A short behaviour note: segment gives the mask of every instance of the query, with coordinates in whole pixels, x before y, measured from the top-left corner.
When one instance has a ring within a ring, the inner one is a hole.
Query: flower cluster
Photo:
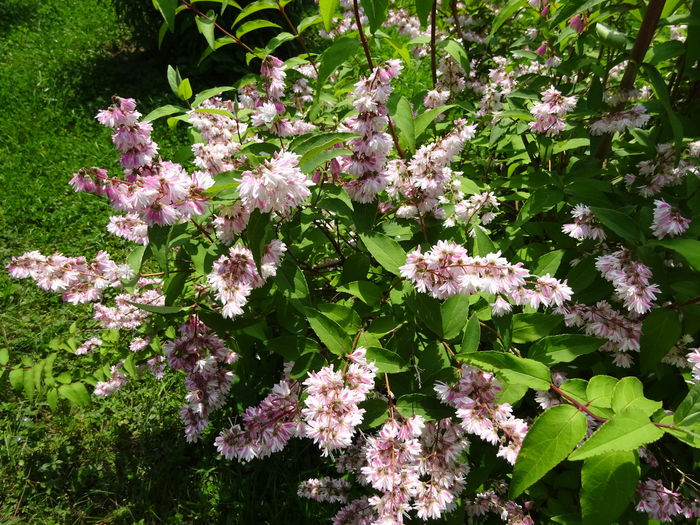
[[[377,370],[376,366],[366,360],[366,350],[362,346],[347,356],[350,365],[343,371],[335,370],[333,364],[316,372],[310,372],[304,383],[306,396],[302,412],[305,424],[304,434],[320,446],[325,456],[337,448],[345,448],[351,444],[356,426],[362,422],[364,410],[359,408],[358,404],[364,401],[368,393],[372,391]]]
[[[659,239],[669,236],[671,237],[683,234],[689,227],[691,221],[681,215],[679,211],[674,208],[663,200],[655,200],[654,204],[653,221],[651,227],[652,232],[655,237]]]
[[[110,222],[107,227],[107,230],[114,235],[125,239],[145,246],[149,243],[148,234],[148,225],[134,213],[128,213],[123,216],[114,216],[110,217]]]
[[[501,519],[509,525],[534,525],[534,521],[527,512],[528,505],[526,503],[525,508],[514,501],[508,500],[504,497],[507,492],[507,486],[503,483],[494,490],[490,490],[477,494],[473,500],[466,502],[466,511],[469,516],[474,517],[481,517],[488,513],[498,514]]]
[[[577,100],[577,96],[566,97],[562,96],[560,91],[551,86],[548,90],[544,91],[541,96],[541,101],[533,106],[530,111],[536,119],[528,124],[532,132],[552,136],[557,135],[564,130],[565,124],[563,117],[575,107]]]
[[[499,203],[493,192],[484,192],[479,194],[474,194],[467,198],[461,200],[455,204],[454,215],[443,222],[444,226],[452,226],[457,221],[470,224],[474,218],[482,225],[488,225],[495,217],[494,211],[499,207]]]
[[[413,217],[417,215],[431,212],[439,216],[444,215],[443,211],[438,209],[444,195],[448,189],[452,189],[453,177],[460,174],[453,171],[449,165],[463,148],[466,142],[475,136],[476,125],[467,125],[466,120],[461,119],[454,121],[453,128],[450,133],[435,142],[421,146],[411,160],[407,163],[401,159],[390,161],[388,168],[390,184],[388,191],[390,196],[398,201],[402,197],[407,202],[401,205],[397,211],[397,215],[404,218]]]
[[[682,516],[688,519],[700,517],[700,506],[695,502],[688,502],[678,493],[666,488],[660,480],[650,478],[638,483],[637,490],[640,500],[636,507],[636,511],[648,513],[651,519],[662,521],[670,521],[677,516]]]
[[[12,257],[10,262],[6,267],[11,277],[20,279],[29,278],[35,281],[38,287],[44,290],[63,293],[62,299],[73,304],[79,304],[99,301],[102,297],[104,290],[111,288],[120,288],[123,280],[127,280],[133,278],[133,271],[129,265],[123,264],[118,265],[112,260],[107,252],[99,251],[94,260],[90,263],[83,257],[66,257],[59,252],[47,257],[36,251],[32,251],[17,257]]]
[[[267,278],[275,275],[282,255],[286,250],[286,245],[275,238],[267,247],[261,259],[260,273],[259,274],[251,251],[239,245],[231,247],[228,255],[223,255],[213,263],[212,273],[207,276],[208,281],[216,293],[216,297],[223,304],[222,313],[224,317],[231,318],[243,313],[243,306],[247,303],[247,299],[252,290],[263,285]]]
[[[298,382],[289,378],[290,365],[286,369],[284,378],[274,386],[272,390],[258,406],[247,408],[242,416],[243,426],[237,424],[221,433],[215,440],[215,445],[219,453],[227,459],[235,458],[239,461],[249,461],[255,458],[261,458],[283,449],[292,437],[303,435],[303,427],[299,397],[301,386]]]
[[[607,301],[600,301],[592,306],[575,303],[569,303],[557,309],[558,313],[564,314],[565,324],[569,326],[581,327],[587,335],[603,338],[608,340],[599,350],[613,354],[615,364],[621,367],[628,368],[635,362],[631,352],[639,352],[642,324],[640,320],[630,318],[617,311]]]
[[[74,353],[77,355],[84,355],[93,353],[97,347],[102,346],[103,342],[100,338],[92,337],[84,342],[83,344],[76,349]]]
[[[514,464],[525,436],[528,430],[526,422],[513,416],[511,404],[505,403],[498,404],[496,401],[498,394],[502,389],[494,375],[469,366],[464,365],[461,370],[461,376],[457,384],[451,387],[443,383],[438,383],[435,387],[438,398],[444,403],[457,409],[457,415],[461,420],[460,426],[468,433],[477,435],[483,440],[495,445],[499,445],[498,457],[502,457],[511,464]]]
[[[164,345],[164,354],[171,369],[184,371],[186,375],[185,386],[187,390],[186,403],[179,412],[185,424],[185,435],[188,442],[196,442],[208,424],[208,419],[211,412],[223,406],[235,375],[226,367],[238,359],[238,355],[225,347],[225,343],[194,315],[179,327],[180,336]]]
[[[327,477],[322,478],[313,478],[300,483],[297,492],[298,496],[322,502],[335,502],[346,503],[348,494],[351,486],[347,480],[341,478],[337,479]]]
[[[696,383],[700,382],[700,349],[696,348],[692,348],[686,357],[688,364],[691,368],[692,383]]]
[[[498,252],[481,257],[470,257],[465,248],[452,242],[440,241],[426,253],[422,253],[420,248],[408,254],[406,264],[400,267],[401,276],[411,281],[419,292],[427,293],[440,300],[456,294],[469,295],[481,292],[499,295],[500,300],[496,303],[500,311],[510,310],[510,305],[503,297],[508,299],[517,305],[529,304],[532,308],[555,306],[560,306],[571,298],[572,290],[566,283],[546,275],[533,281],[525,281],[531,274],[521,263],[511,264]],[[529,283],[533,288],[526,288]]]
[[[353,105],[358,114],[347,118],[344,122],[345,129],[361,136],[347,142],[353,154],[343,158],[340,164],[342,171],[355,177],[343,186],[352,199],[359,202],[371,202],[377,194],[386,186],[388,181],[385,169],[387,156],[392,146],[392,139],[384,130],[389,123],[386,103],[392,91],[391,80],[399,75],[402,68],[400,60],[390,60],[385,65],[376,67],[367,78],[361,78],[355,85],[353,96]]]
[[[643,264],[632,259],[631,254],[628,250],[624,249],[609,254],[597,257],[595,265],[604,278],[612,283],[616,293],[629,311],[643,314],[650,309],[657,294],[660,290],[658,286],[649,282],[652,275],[650,268]]]
[[[617,112],[611,113],[606,117],[596,121],[590,125],[590,131],[592,135],[612,134],[612,133],[625,131],[627,129],[640,128],[644,126],[651,117],[646,112],[645,106],[637,105],[630,109]]]
[[[606,238],[605,232],[600,226],[595,216],[588,206],[581,204],[577,204],[571,212],[572,217],[574,222],[562,225],[562,231],[575,239],[580,240],[586,239],[603,240]]]
[[[273,155],[272,159],[264,161],[252,170],[244,171],[240,180],[239,192],[243,205],[251,211],[256,208],[265,213],[273,211],[283,216],[287,215],[307,199],[310,195],[309,187],[314,183],[305,176],[298,167],[299,155],[285,151],[278,151]]]
[[[105,397],[122,388],[127,381],[127,377],[121,370],[123,364],[120,363],[112,366],[110,370],[111,376],[107,381],[101,381],[96,383],[93,393],[96,395]]]
[[[134,287],[134,291],[130,293],[120,294],[115,297],[115,306],[110,306],[100,303],[94,304],[94,319],[99,322],[100,326],[105,329],[116,330],[122,329],[133,330],[140,327],[150,314],[135,304],[143,304],[157,306],[162,306],[165,302],[165,297],[162,292],[162,280],[156,279],[140,278]]]
[[[677,159],[674,147],[670,144],[658,144],[657,149],[657,155],[655,159],[642,161],[637,164],[638,174],[626,174],[625,181],[628,187],[634,186],[641,195],[647,197],[659,194],[665,187],[680,185],[689,173],[699,174],[698,168],[684,159]],[[692,143],[689,152],[692,156]]]

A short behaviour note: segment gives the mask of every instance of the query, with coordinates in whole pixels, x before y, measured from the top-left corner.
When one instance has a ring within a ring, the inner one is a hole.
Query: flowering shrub
[[[700,349],[692,347],[700,326],[700,243],[697,238],[699,125],[685,116],[698,110],[696,63],[700,54],[699,6],[653,0],[643,7],[602,2],[514,0],[503,6],[441,2],[319,1],[319,13],[294,26],[285,13],[285,2],[254,1],[242,10],[232,31],[217,24],[215,12],[161,0],[158,5],[171,29],[179,12],[191,12],[212,50],[231,43],[244,47],[261,74],[234,87],[212,88],[194,97],[188,80],[170,70],[172,89],[188,105],[159,107],[143,119],[132,99],[117,97],[96,119],[112,130],[122,173],[92,167],[73,174],[72,188],[106,199],[116,212],[107,229],[137,245],[124,264],[99,251],[95,259],[32,252],[12,258],[7,271],[71,302],[94,304],[94,325],[83,328],[84,340],[63,345],[86,361],[85,375],[77,381],[52,375],[54,353],[33,367],[18,367],[9,374],[14,387],[33,393],[39,383],[50,406],[64,398],[79,404],[90,401],[86,385],[102,397],[145,374],[180,373],[187,392],[181,415],[187,441],[209,440],[226,460],[250,461],[283,451],[291,438],[310,439],[338,473],[301,482],[298,495],[339,506],[333,522],[390,524],[439,518],[482,522],[488,513],[508,523],[605,523],[699,518],[696,471],[700,438]],[[150,122],[160,117],[190,125],[192,160],[185,166],[159,157]],[[276,384],[226,428],[211,428],[211,414],[260,381]],[[262,49],[250,49],[243,36],[271,22],[246,19],[263,10],[277,10],[291,25]],[[329,46],[320,54],[309,53],[302,34],[318,25]],[[282,43],[296,39],[307,51],[284,62],[273,55]],[[277,371],[274,378],[246,374],[259,359]]]

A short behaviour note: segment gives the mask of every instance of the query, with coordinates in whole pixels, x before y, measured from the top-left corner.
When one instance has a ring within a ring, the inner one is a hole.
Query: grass
[[[11,389],[5,372],[0,379],[0,523],[323,523],[332,510],[296,498],[296,484],[318,471],[317,452],[301,441],[291,444],[288,453],[243,466],[221,460],[212,448],[214,430],[226,425],[224,413],[200,444],[186,444],[178,414],[184,391],[181,377],[172,374],[161,383],[152,380],[128,385],[118,393],[81,410],[64,404],[52,413],[40,396],[29,402]],[[92,256],[101,248],[115,255],[125,254],[126,244],[106,234],[105,226],[111,210],[101,198],[74,193],[67,183],[72,173],[85,165],[117,169],[108,129],[101,128],[93,118],[98,109],[108,106],[112,94],[137,98],[144,113],[162,104],[175,102],[168,91],[164,62],[129,43],[127,30],[119,23],[112,3],[104,0],[4,0],[0,28],[0,234],[0,261],[6,265],[10,257],[30,250]],[[45,356],[52,338],[66,338],[72,323],[89,320],[89,308],[75,308],[23,281],[12,281],[3,270],[0,274],[0,347],[9,348],[10,364]],[[174,147],[173,135],[160,124],[154,134],[166,156]],[[79,358],[66,353],[59,356],[55,368],[72,369]]]

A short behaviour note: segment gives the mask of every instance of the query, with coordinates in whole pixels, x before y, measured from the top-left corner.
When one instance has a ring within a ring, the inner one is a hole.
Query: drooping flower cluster
[[[235,375],[226,367],[238,359],[238,355],[225,347],[225,343],[194,315],[179,327],[180,336],[164,345],[164,354],[170,367],[176,370],[182,370],[186,373],[185,386],[187,388],[186,403],[181,409],[180,413],[185,425],[185,435],[188,442],[196,442],[208,424],[210,413],[223,406]]]
[[[655,200],[654,204],[653,221],[651,227],[652,233],[656,238],[661,239],[668,236],[672,237],[683,234],[689,227],[691,221],[681,215],[681,213],[663,200]]]
[[[631,254],[628,250],[624,249],[609,254],[597,257],[595,265],[604,278],[612,283],[616,294],[621,299],[628,310],[640,314],[647,313],[660,290],[656,284],[649,283],[652,276],[650,268],[643,264],[632,259]]]
[[[510,306],[503,297],[518,305],[529,304],[532,308],[555,306],[560,306],[571,298],[572,290],[566,283],[546,275],[533,281],[525,281],[531,274],[521,263],[511,264],[498,252],[481,257],[468,255],[465,248],[452,242],[440,241],[426,253],[422,253],[420,248],[408,254],[406,264],[400,267],[401,276],[411,281],[419,292],[427,293],[440,300],[456,294],[469,295],[481,292],[502,296],[498,307],[507,310]]]
[[[502,483],[494,490],[490,490],[477,494],[474,499],[465,503],[466,513],[473,518],[483,516],[489,513],[497,514],[505,522],[509,525],[535,525],[534,521],[530,516],[527,510],[528,505],[522,506],[511,500],[507,500],[506,496],[507,492],[507,485]]]
[[[127,376],[121,371],[122,363],[118,363],[117,365],[113,365],[110,370],[111,376],[107,381],[101,381],[96,383],[93,393],[96,395],[105,397],[122,388],[127,381]]]
[[[283,216],[287,215],[307,199],[311,195],[308,187],[314,184],[299,169],[299,155],[285,151],[279,151],[274,154],[272,158],[257,166],[252,170],[244,171],[240,180],[239,192],[243,205],[251,211],[256,208],[265,213],[273,211]]]
[[[323,450],[323,455],[327,455],[334,450],[347,447],[351,444],[356,427],[363,421],[364,409],[359,409],[358,404],[364,401],[367,395],[373,388],[377,367],[366,360],[366,350],[360,347],[346,357],[350,363],[344,371],[335,370],[333,365],[327,366],[316,372],[310,372],[304,383],[306,396],[302,412],[305,424],[304,431],[305,435],[313,440]]]
[[[148,234],[148,226],[146,222],[141,219],[134,213],[128,213],[123,216],[114,216],[110,217],[110,222],[107,227],[107,230],[114,235],[145,246],[149,243]]]
[[[460,426],[467,432],[476,435],[486,442],[499,446],[498,457],[502,457],[511,464],[514,464],[528,429],[526,422],[513,416],[511,404],[496,402],[497,397],[502,388],[494,375],[470,366],[464,365],[461,370],[461,376],[457,384],[451,387],[443,383],[438,383],[435,387],[438,398],[444,403],[457,409],[457,415],[461,420]]]
[[[688,364],[691,368],[692,383],[696,383],[700,382],[700,349],[694,348],[686,355]]]
[[[76,349],[74,353],[77,355],[84,355],[93,353],[97,348],[103,344],[102,340],[96,337],[92,337],[84,342],[83,344]]]
[[[12,257],[10,262],[6,267],[11,277],[20,279],[29,278],[35,281],[38,287],[44,290],[55,292],[62,292],[62,299],[73,304],[79,304],[99,301],[102,297],[104,290],[111,288],[118,288],[122,286],[121,280],[127,280],[133,277],[134,273],[130,266],[125,264],[117,264],[112,260],[107,252],[99,251],[94,260],[89,263],[84,256],[74,257],[67,257],[59,252],[47,257],[36,251],[32,251],[17,257]]]
[[[592,135],[601,135],[605,134],[625,131],[627,129],[642,128],[651,117],[646,113],[646,109],[641,105],[636,105],[630,109],[612,113],[601,119],[596,121],[590,125],[590,131]]]
[[[139,327],[149,317],[149,313],[135,305],[142,304],[157,306],[162,306],[165,302],[165,297],[162,292],[162,281],[156,278],[152,279],[142,278],[137,281],[133,292],[117,295],[114,307],[99,303],[94,304],[94,319],[99,322],[101,327],[105,329],[116,330],[122,329],[133,330]]]
[[[346,503],[351,486],[347,480],[339,478],[322,477],[324,478],[312,478],[300,483],[297,492],[298,496],[322,502],[335,502]]]
[[[466,121],[462,119],[454,120],[454,126],[450,133],[435,142],[421,146],[411,160],[407,163],[401,159],[391,161],[388,167],[390,186],[387,191],[394,200],[405,199],[406,203],[401,205],[397,211],[397,215],[404,218],[414,217],[419,214],[432,213],[441,217],[445,213],[438,208],[447,190],[452,188],[453,177],[460,174],[452,170],[449,165],[463,148],[466,142],[475,136],[476,125],[467,125]]]
[[[108,109],[99,111],[96,117],[99,123],[116,131],[112,136],[112,140],[118,150],[122,151],[120,162],[125,170],[134,170],[151,163],[158,150],[157,144],[151,140],[152,127],[151,122],[139,121],[141,114],[136,111],[136,103],[134,99],[129,98],[113,97],[113,103]]]
[[[578,303],[569,303],[557,309],[558,313],[564,314],[565,324],[569,326],[581,327],[587,335],[604,338],[608,340],[599,350],[613,354],[613,362],[618,366],[626,368],[630,367],[634,362],[633,352],[639,352],[642,324],[641,320],[631,318],[622,314],[616,310],[606,301],[600,301],[592,306],[585,305]]]
[[[348,141],[348,145],[352,152],[351,156],[343,157],[340,162],[341,170],[354,178],[343,186],[352,199],[359,202],[371,202],[374,198],[388,183],[385,167],[388,154],[392,146],[392,140],[389,134],[383,131],[389,123],[386,103],[392,91],[391,80],[399,75],[402,68],[400,60],[390,60],[384,65],[375,67],[369,76],[358,81],[353,92],[353,105],[358,114],[345,119],[344,126],[347,131],[355,133],[361,136]]]
[[[670,144],[658,144],[657,149],[657,155],[655,159],[642,161],[637,164],[638,174],[626,174],[625,179],[627,186],[634,187],[642,196],[649,197],[657,194],[667,187],[680,185],[685,179],[688,174],[699,174],[698,168],[683,158],[677,159],[674,147]],[[689,152],[692,156],[692,147],[689,147]]]
[[[442,223],[446,226],[452,226],[457,221],[469,224],[476,218],[481,225],[488,225],[495,217],[494,210],[498,209],[499,203],[493,192],[484,192],[479,194],[474,194],[465,199],[461,200],[455,204],[453,217],[447,219]]]
[[[301,408],[299,398],[301,387],[300,383],[289,378],[291,364],[285,369],[285,377],[274,386],[272,390],[258,406],[247,408],[242,416],[243,426],[237,424],[221,433],[215,440],[215,445],[219,453],[227,459],[235,458],[239,461],[249,461],[255,458],[263,458],[275,452],[281,451],[292,437],[303,435],[303,423],[301,419]]]
[[[213,263],[212,272],[207,278],[215,293],[217,300],[223,304],[222,317],[232,318],[243,313],[243,306],[247,303],[247,299],[252,290],[263,285],[268,278],[275,275],[282,256],[286,249],[286,245],[275,238],[267,247],[261,259],[261,273],[258,272],[252,252],[243,246],[237,245],[230,248],[228,255],[223,255]]]
[[[635,507],[637,511],[647,513],[653,519],[661,521],[670,521],[679,515],[689,519],[700,517],[700,506],[695,502],[689,502],[684,499],[681,494],[664,487],[663,483],[659,480],[649,478],[643,481],[640,480],[637,486],[637,492],[640,498],[639,502]]]
[[[241,167],[246,162],[246,157],[238,154],[245,139],[248,128],[247,124],[236,118],[236,109],[234,101],[224,100],[219,97],[214,97],[203,101],[197,110],[189,111],[190,122],[201,136],[204,142],[199,142],[192,145],[192,150],[195,156],[194,164],[212,176]],[[213,112],[220,112],[225,111],[233,116]],[[257,137],[251,137],[249,141],[256,141]]]
[[[580,240],[586,239],[603,240],[606,238],[606,234],[599,224],[595,216],[588,206],[581,204],[577,204],[571,212],[574,222],[562,225],[562,231],[575,239]]]
[[[545,134],[549,136],[557,135],[564,130],[565,124],[563,117],[575,107],[577,100],[577,96],[566,97],[562,96],[560,91],[551,86],[548,90],[544,91],[541,96],[541,101],[533,106],[530,111],[536,120],[529,123],[530,128],[534,133]]]

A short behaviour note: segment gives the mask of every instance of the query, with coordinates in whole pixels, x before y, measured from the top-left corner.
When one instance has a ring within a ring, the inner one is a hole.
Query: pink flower
[[[586,29],[587,23],[585,16],[581,14],[577,14],[568,21],[568,25],[575,31],[580,34]]]
[[[651,227],[654,236],[659,239],[669,236],[671,237],[683,234],[688,228],[691,222],[690,220],[685,218],[675,209],[663,200],[654,200],[654,206],[653,221]]]

